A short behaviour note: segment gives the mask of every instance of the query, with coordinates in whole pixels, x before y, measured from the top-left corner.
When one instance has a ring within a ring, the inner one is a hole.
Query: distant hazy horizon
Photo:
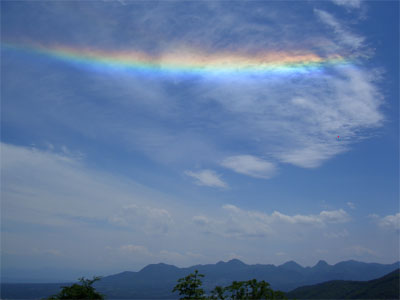
[[[62,269],[56,270],[52,269],[46,270],[47,269],[30,270],[25,270],[21,271],[17,270],[14,270],[10,272],[4,272],[9,276],[2,277],[0,282],[7,283],[51,283],[72,282],[77,281],[77,279],[81,277],[85,277],[90,278],[94,276],[100,276],[102,277],[107,276],[114,275],[125,272],[139,272],[148,265],[136,270],[117,270],[108,272],[100,269],[98,270],[84,270]],[[305,266],[299,265],[304,268],[317,266],[321,262],[328,262],[320,260],[313,265]],[[175,266],[181,268],[187,268],[192,267],[197,265],[192,265],[188,266]],[[395,263],[399,263],[400,261],[396,261],[385,265],[390,265]],[[205,264],[200,265],[210,265],[219,263],[220,261],[215,263]],[[337,262],[337,263],[328,265],[332,266],[342,262]],[[272,265],[265,263],[258,263],[264,265]],[[281,266],[288,262],[274,266]],[[228,263],[233,260],[230,260],[223,263]],[[255,264],[246,264],[249,265],[257,265]],[[163,264],[161,261],[159,264]]]
[[[304,266],[314,266],[320,259],[332,264],[348,260],[389,264],[399,261],[400,210],[399,201],[399,2],[350,0],[314,1],[120,1],[1,1],[1,273],[4,278],[31,279],[100,275],[139,270],[147,265],[160,262],[181,267],[238,259],[248,264],[280,264],[292,260]]]

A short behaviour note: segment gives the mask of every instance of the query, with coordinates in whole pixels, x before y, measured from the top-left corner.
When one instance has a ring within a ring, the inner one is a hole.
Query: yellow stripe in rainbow
[[[332,55],[328,57],[322,57],[312,53],[307,53],[299,51],[283,52],[272,52],[262,53],[255,55],[243,55],[225,52],[213,54],[190,50],[177,50],[173,52],[157,56],[152,56],[142,52],[134,51],[106,51],[84,48],[75,48],[64,46],[45,46],[30,44],[25,44],[21,45],[8,43],[3,43],[4,47],[32,52],[48,56],[62,60],[94,67],[103,67],[124,70],[145,71],[178,72],[200,74],[204,73],[215,74],[238,74],[242,73],[246,74],[291,73],[301,73],[322,68],[328,66],[346,64],[350,61],[339,55]]]

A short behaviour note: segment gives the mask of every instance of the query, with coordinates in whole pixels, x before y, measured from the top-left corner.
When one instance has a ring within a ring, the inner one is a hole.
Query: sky
[[[313,266],[321,259],[331,264],[350,259],[367,262],[392,263],[399,260],[400,211],[399,206],[399,5],[397,1],[334,0],[329,1],[1,1],[1,269],[3,281],[48,281],[71,280],[82,276],[107,275],[124,271],[137,271],[148,264],[162,262],[182,267],[237,258],[248,264],[279,264],[293,260],[304,266]]]

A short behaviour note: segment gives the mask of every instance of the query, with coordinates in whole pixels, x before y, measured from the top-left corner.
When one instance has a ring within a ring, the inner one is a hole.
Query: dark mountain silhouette
[[[289,261],[279,266],[280,268],[288,270],[298,272],[302,272],[300,271],[304,268],[302,266],[293,261]]]
[[[348,281],[338,280],[326,282],[315,285],[300,287],[288,293],[287,296],[290,299],[400,299],[400,289],[399,282],[400,269],[398,269],[378,279],[367,281]]]
[[[177,283],[177,279],[185,276],[197,269],[200,273],[205,274],[203,285],[205,290],[209,291],[217,285],[228,286],[233,280],[242,281],[251,279],[264,280],[269,282],[274,290],[289,291],[301,286],[310,285],[332,280],[350,280],[363,281],[375,279],[395,270],[399,267],[399,263],[389,264],[367,263],[352,261],[341,262],[334,265],[330,265],[323,261],[319,261],[314,267],[303,267],[292,261],[286,263],[279,266],[258,264],[254,265],[247,265],[239,260],[235,259],[227,262],[219,262],[215,264],[199,265],[184,268],[180,268],[162,263],[148,265],[138,272],[124,272],[113,275],[107,276],[94,284],[95,288],[109,298],[130,299],[178,298],[170,292]],[[54,292],[46,292],[47,284],[2,284],[1,298],[37,298],[52,294]],[[29,292],[24,293],[29,287]],[[54,289],[54,285],[50,286]]]

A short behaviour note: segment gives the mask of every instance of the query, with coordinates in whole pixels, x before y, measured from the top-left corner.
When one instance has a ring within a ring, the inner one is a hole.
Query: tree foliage
[[[182,296],[183,297],[179,299],[189,300],[187,299],[206,299],[204,290],[201,288],[202,282],[200,278],[204,277],[204,275],[198,273],[198,270],[195,270],[194,274],[190,274],[187,276],[178,280],[178,284],[176,285],[172,291],[173,292],[174,292],[178,291],[180,296]]]
[[[246,281],[233,281],[231,285],[226,287],[217,286],[211,291],[211,295],[210,299],[219,299],[223,300],[227,299],[231,300],[254,299],[286,299],[284,293],[280,291],[273,291],[268,283],[263,280],[258,282],[256,279]]]
[[[101,277],[93,277],[93,279],[86,279],[83,277],[78,279],[80,284],[76,283],[70,286],[62,287],[62,290],[57,294],[49,297],[48,300],[69,299],[104,299],[104,296],[95,290],[93,283],[101,279]]]
[[[211,295],[209,297],[205,296],[205,292],[201,287],[202,283],[199,278],[205,276],[202,274],[198,274],[197,269],[194,274],[190,274],[187,276],[178,280],[178,283],[173,290],[173,292],[178,291],[182,299],[196,299],[219,300],[250,300],[258,299],[256,300],[267,299],[287,299],[282,291],[275,291],[271,289],[269,284],[263,280],[261,282],[254,279],[246,281],[233,281],[231,285],[225,287],[217,286],[211,291]]]

